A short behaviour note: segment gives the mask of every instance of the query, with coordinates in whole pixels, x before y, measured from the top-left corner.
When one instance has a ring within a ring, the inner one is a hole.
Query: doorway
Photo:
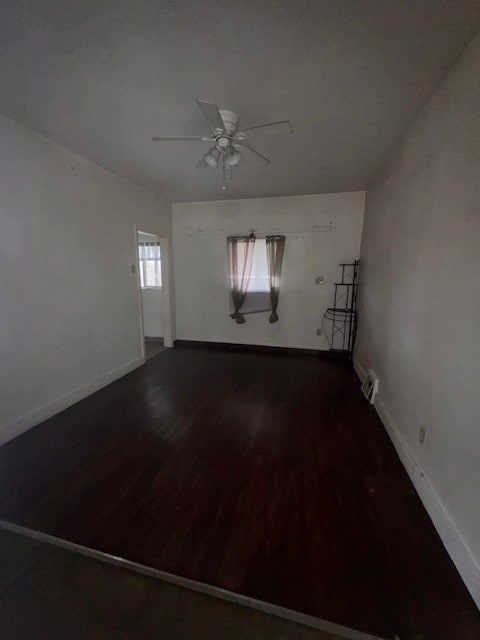
[[[169,292],[168,261],[168,240],[150,231],[135,229],[137,255],[140,319],[140,329],[142,344],[142,352],[146,360],[158,355],[171,345],[170,298]]]

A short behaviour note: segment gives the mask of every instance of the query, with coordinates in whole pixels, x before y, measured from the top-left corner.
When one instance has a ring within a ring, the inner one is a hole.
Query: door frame
[[[139,333],[141,353],[143,359],[145,360],[145,346],[144,323],[142,297],[142,291],[140,281],[140,270],[138,246],[138,233],[143,232],[156,236],[159,240],[160,244],[161,258],[162,282],[161,296],[162,304],[162,318],[164,346],[168,348],[173,346],[174,323],[173,316],[172,292],[173,282],[171,275],[170,242],[170,238],[163,235],[147,225],[143,225],[135,224],[133,229],[135,258],[135,265],[137,292],[137,296],[139,315]]]

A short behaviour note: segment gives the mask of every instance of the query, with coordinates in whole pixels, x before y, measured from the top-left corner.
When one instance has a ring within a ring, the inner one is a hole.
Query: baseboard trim
[[[366,376],[366,372],[365,370],[356,358],[354,358],[353,361],[354,369],[362,384]]]
[[[270,345],[260,345],[237,343],[231,343],[208,341],[199,341],[178,339],[174,341],[174,347],[202,348],[206,349],[225,350],[239,352],[262,353],[285,355],[298,355],[303,356],[308,355],[323,358],[348,359],[347,354],[325,350],[319,350],[307,348],[291,347],[286,347]]]
[[[480,567],[453,521],[444,507],[432,484],[418,463],[382,400],[379,392],[376,397],[374,406],[396,450],[398,455],[410,478],[440,537],[448,553],[479,610],[480,608]],[[354,369],[362,382],[365,376],[365,368],[354,358]]]
[[[0,446],[18,436],[79,401],[127,374],[146,362],[144,357],[138,357],[112,370],[107,371],[95,379],[52,400],[23,414],[2,429],[0,436]]]
[[[156,569],[119,557],[65,540],[48,534],[6,521],[0,519],[0,528],[88,557],[120,567],[201,593],[244,606],[255,609],[268,614],[329,633],[341,636],[347,640],[382,640],[381,638],[312,616],[230,591],[211,585]]]

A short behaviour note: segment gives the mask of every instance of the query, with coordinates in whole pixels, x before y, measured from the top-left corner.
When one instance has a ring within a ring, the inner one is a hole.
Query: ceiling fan
[[[290,134],[294,131],[288,120],[264,124],[238,131],[239,118],[237,114],[231,111],[218,108],[216,104],[203,101],[196,101],[202,111],[210,127],[210,134],[205,136],[155,137],[151,138],[155,142],[191,141],[207,142],[213,145],[196,164],[197,168],[222,166],[223,170],[223,189],[226,188],[225,179],[226,169],[230,168],[232,177],[233,167],[237,166],[244,157],[261,165],[268,165],[270,160],[247,144],[246,140],[254,139],[263,136],[283,134]]]

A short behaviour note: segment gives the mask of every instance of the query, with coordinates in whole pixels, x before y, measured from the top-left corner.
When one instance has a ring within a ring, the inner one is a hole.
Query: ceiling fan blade
[[[252,160],[258,164],[266,165],[270,164],[270,160],[246,144],[242,141],[236,141],[234,146],[238,145],[242,147],[242,155],[246,158]]]
[[[293,129],[291,123],[287,120],[283,121],[268,123],[261,125],[242,130],[241,133],[245,134],[250,138],[253,136],[258,137],[263,136],[280,135],[285,134],[289,134],[293,133]]]
[[[185,137],[182,136],[178,137],[152,137],[152,141],[156,142],[171,141],[210,141],[213,139],[208,137],[203,136]]]
[[[221,131],[225,131],[225,127],[218,108],[217,105],[209,102],[199,101],[197,99],[197,104],[200,108],[204,114],[206,119],[210,126],[213,132]]]
[[[202,168],[207,167],[209,166],[204,157],[203,157],[196,163],[196,167],[198,168]]]

